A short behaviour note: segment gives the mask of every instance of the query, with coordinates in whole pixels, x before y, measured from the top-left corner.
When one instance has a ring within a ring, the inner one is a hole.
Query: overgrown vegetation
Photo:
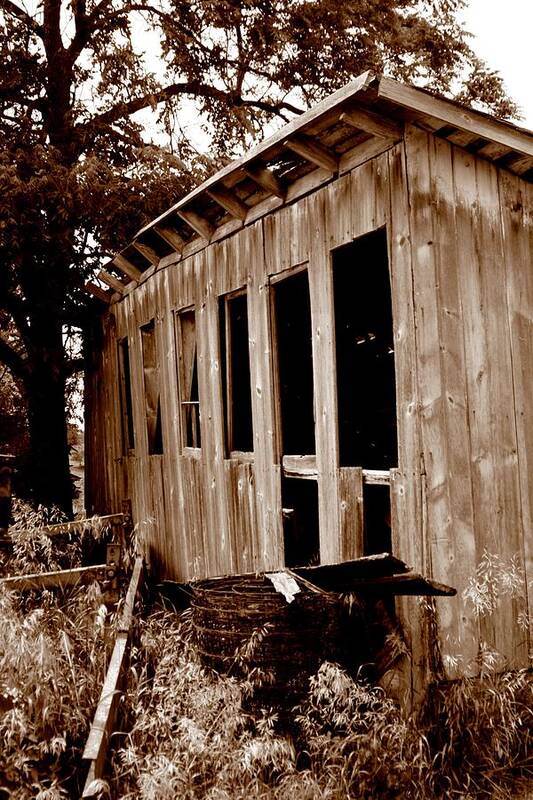
[[[433,685],[419,717],[407,716],[383,690],[350,675],[334,663],[324,663],[310,681],[309,692],[298,707],[280,717],[273,709],[257,709],[258,690],[270,677],[253,662],[258,645],[271,631],[268,623],[235,653],[235,667],[224,677],[204,667],[195,648],[190,615],[156,608],[141,623],[142,636],[132,653],[128,692],[123,707],[123,733],[116,735],[110,782],[101,781],[101,795],[131,800],[320,800],[416,798],[422,800],[526,800],[533,783],[533,765],[529,749],[533,730],[532,675],[528,670],[498,673],[499,659],[484,658],[479,676]],[[0,798],[51,800],[77,796],[85,777],[80,758],[105,674],[114,625],[97,585],[73,590],[22,594],[0,590]],[[79,534],[61,541],[44,536],[38,529],[57,520],[57,515],[15,505],[14,554],[2,571],[25,573],[79,565],[83,551]],[[486,553],[464,596],[480,615],[494,612],[501,595],[519,591],[519,568]],[[492,594],[488,603],[486,587],[490,585]]]
[[[0,771],[0,798],[54,800],[76,795],[78,789],[80,757],[105,675],[107,650],[113,637],[112,625],[98,584],[70,589],[21,593],[7,590],[0,585]],[[3,574],[22,574],[79,566],[81,562],[81,537],[77,535],[51,539],[38,530],[44,525],[59,521],[60,513],[41,510],[34,511],[20,503],[15,503],[15,524],[11,530],[15,546],[12,556],[3,560],[1,570]]]
[[[247,700],[258,684],[251,669],[244,679],[219,675],[202,667],[192,641],[187,612],[180,620],[174,613],[160,612],[148,617],[142,639],[144,664],[131,689],[128,702],[131,728],[116,756],[113,793],[124,800],[179,797],[188,800],[224,800],[260,798],[264,800],[328,800],[380,798],[462,799],[523,797],[532,774],[528,751],[533,724],[531,709],[531,677],[527,671],[500,674],[486,673],[479,679],[470,679],[433,687],[428,706],[417,720],[404,714],[382,689],[354,679],[334,664],[325,663],[310,681],[309,695],[283,727],[272,711],[253,716],[247,712]]]

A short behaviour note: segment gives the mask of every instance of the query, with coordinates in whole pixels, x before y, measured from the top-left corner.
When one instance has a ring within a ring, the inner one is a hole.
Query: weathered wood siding
[[[480,644],[505,656],[510,667],[526,666],[528,654],[528,631],[525,615],[532,576],[531,548],[532,526],[531,521],[533,430],[533,331],[532,192],[529,184],[468,152],[412,127],[405,134],[411,223],[421,450],[424,459],[426,564],[435,579],[454,585],[459,593],[453,601],[437,601],[443,654],[451,672],[473,671]],[[462,596],[485,553],[499,557],[507,568],[514,559],[521,581],[515,600],[509,588],[501,594],[494,612],[476,618],[472,606]],[[458,655],[459,661],[454,668],[451,661]]]
[[[93,509],[116,507],[126,486],[130,487],[137,523],[162,574],[182,580],[205,575],[282,566],[284,557],[281,512],[281,470],[273,382],[270,278],[303,265],[308,271],[312,314],[317,467],[318,477],[321,559],[326,564],[362,554],[361,475],[355,468],[339,468],[336,409],[335,354],[331,250],[381,226],[388,225],[393,286],[411,285],[403,153],[401,144],[366,162],[312,194],[267,215],[237,233],[194,254],[178,264],[159,270],[111,309],[97,366],[98,378],[91,383],[92,407],[88,423],[91,459],[88,493]],[[251,368],[254,456],[252,464],[225,457],[219,343],[218,296],[243,287],[247,288]],[[399,383],[400,439],[402,443],[396,487],[402,498],[400,515],[411,520],[401,524],[412,532],[415,522],[418,464],[411,427],[414,419],[413,314],[397,301],[396,341],[399,374],[410,376]],[[196,312],[202,447],[197,451],[183,451],[180,442],[175,313],[194,305]],[[145,392],[140,328],[155,320],[162,416],[163,455],[148,455]],[[135,452],[122,454],[119,397],[115,397],[117,341],[125,337],[129,340],[135,441]],[[105,441],[106,457],[96,444]]]
[[[523,598],[533,577],[531,558],[533,426],[532,367],[533,241],[532,188],[522,180],[422,130],[408,126],[404,141],[323,186],[310,186],[310,193],[152,275],[112,307],[104,320],[102,349],[95,354],[95,372],[88,377],[88,495],[91,511],[114,512],[124,496],[132,497],[136,524],[161,575],[180,579],[283,566],[280,454],[272,359],[271,279],[302,265],[308,272],[311,302],[317,472],[321,561],[331,563],[362,554],[362,470],[339,467],[331,249],[382,226],[387,229],[394,322],[399,460],[391,475],[393,545],[397,555],[418,569],[458,588],[458,598],[438,601],[442,656],[461,656],[455,671],[471,671],[481,641],[503,653],[514,666],[527,664],[528,634],[518,622],[525,602],[503,597],[497,613],[478,621],[461,596],[485,551],[516,562],[523,573]],[[247,290],[254,443],[253,460],[225,457],[218,313],[218,296],[245,286]],[[181,448],[175,325],[175,313],[195,306],[202,447],[195,451]],[[155,320],[162,412],[163,455],[148,455],[140,327]],[[122,453],[117,366],[117,340],[127,336],[130,348],[135,452]],[[410,637],[416,684],[430,667],[427,655],[428,611],[413,599],[398,604]]]

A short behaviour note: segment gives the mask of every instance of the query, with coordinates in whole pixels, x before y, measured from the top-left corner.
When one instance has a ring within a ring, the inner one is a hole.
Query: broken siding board
[[[335,202],[335,193],[328,187],[319,191],[308,200],[309,228],[309,265],[308,272],[311,309],[315,426],[315,439],[318,479],[319,524],[320,538],[320,561],[325,564],[338,562],[341,558],[339,534],[339,499],[337,415],[337,400],[335,382],[335,350],[333,288],[333,278],[330,263],[329,232],[326,228],[326,221],[331,219],[334,210],[329,204]]]
[[[429,156],[434,216],[436,286],[439,322],[440,356],[443,386],[443,423],[447,446],[447,469],[446,480],[451,516],[449,528],[434,531],[431,538],[433,577],[444,582],[451,583],[458,589],[457,599],[450,603],[438,603],[443,652],[452,656],[460,652],[465,664],[476,659],[478,644],[478,627],[475,619],[464,612],[462,596],[476,567],[476,546],[470,463],[464,333],[458,270],[461,258],[459,233],[456,224],[452,154],[452,147],[441,139],[431,137],[429,141]],[[455,673],[448,672],[449,677],[456,677]]]
[[[345,467],[339,469],[339,511],[341,560],[346,561],[364,556],[364,531],[363,508],[363,470],[358,467]]]
[[[254,466],[248,463],[241,463],[235,459],[230,459],[225,462],[225,467],[227,479],[230,509],[233,531],[233,539],[235,546],[236,568],[238,572],[246,572],[253,571],[259,559],[260,544],[257,537],[258,532],[257,527],[255,493]]]
[[[519,613],[528,612],[529,620],[533,620],[533,544],[531,534],[533,530],[533,447],[533,392],[531,374],[533,359],[533,189],[520,180],[503,171],[499,175],[504,242],[504,250],[507,286],[507,300],[512,359],[515,417],[517,436],[522,515],[522,549],[525,567],[526,607],[519,609]],[[524,635],[531,634],[529,625],[528,630],[524,630]]]
[[[250,271],[248,282],[248,317],[250,348],[250,373],[252,400],[252,416],[254,440],[254,458],[256,497],[256,513],[259,552],[256,557],[263,570],[279,569],[284,563],[284,552],[281,501],[281,479],[277,446],[274,400],[274,380],[272,359],[270,307],[270,290],[265,259],[267,233],[263,241],[263,222],[258,222],[246,230]]]

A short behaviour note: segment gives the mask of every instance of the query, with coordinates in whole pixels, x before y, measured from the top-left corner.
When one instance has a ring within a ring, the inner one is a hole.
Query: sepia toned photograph
[[[0,800],[533,800],[533,2],[521,0],[0,0]]]

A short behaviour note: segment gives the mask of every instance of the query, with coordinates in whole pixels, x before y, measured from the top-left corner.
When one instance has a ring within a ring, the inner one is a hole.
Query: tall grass
[[[387,800],[409,798],[420,800],[505,800],[530,797],[533,775],[530,749],[533,726],[531,695],[533,677],[527,670],[497,673],[487,663],[482,676],[432,686],[422,714],[408,717],[382,689],[352,677],[335,664],[325,663],[310,680],[308,696],[284,721],[285,728],[270,709],[253,716],[247,712],[249,696],[265,676],[253,670],[253,647],[236,652],[237,677],[222,676],[202,667],[192,641],[188,615],[179,618],[173,613],[157,612],[146,619],[136,680],[131,686],[129,700],[131,717],[124,728],[129,730],[115,758],[113,793],[124,800],[168,800],[179,797],[185,800],[341,800]],[[243,663],[249,658],[249,668],[243,672]]]
[[[108,646],[113,634],[108,624],[108,614],[99,588],[97,584],[72,589],[21,593],[0,588],[0,760],[0,798],[54,800],[77,795],[81,752],[104,679]],[[60,521],[57,515],[17,504],[15,525],[10,530],[14,540],[13,554],[2,563],[4,575],[46,571],[80,565],[81,549],[79,535],[51,539],[40,532],[42,525]]]

